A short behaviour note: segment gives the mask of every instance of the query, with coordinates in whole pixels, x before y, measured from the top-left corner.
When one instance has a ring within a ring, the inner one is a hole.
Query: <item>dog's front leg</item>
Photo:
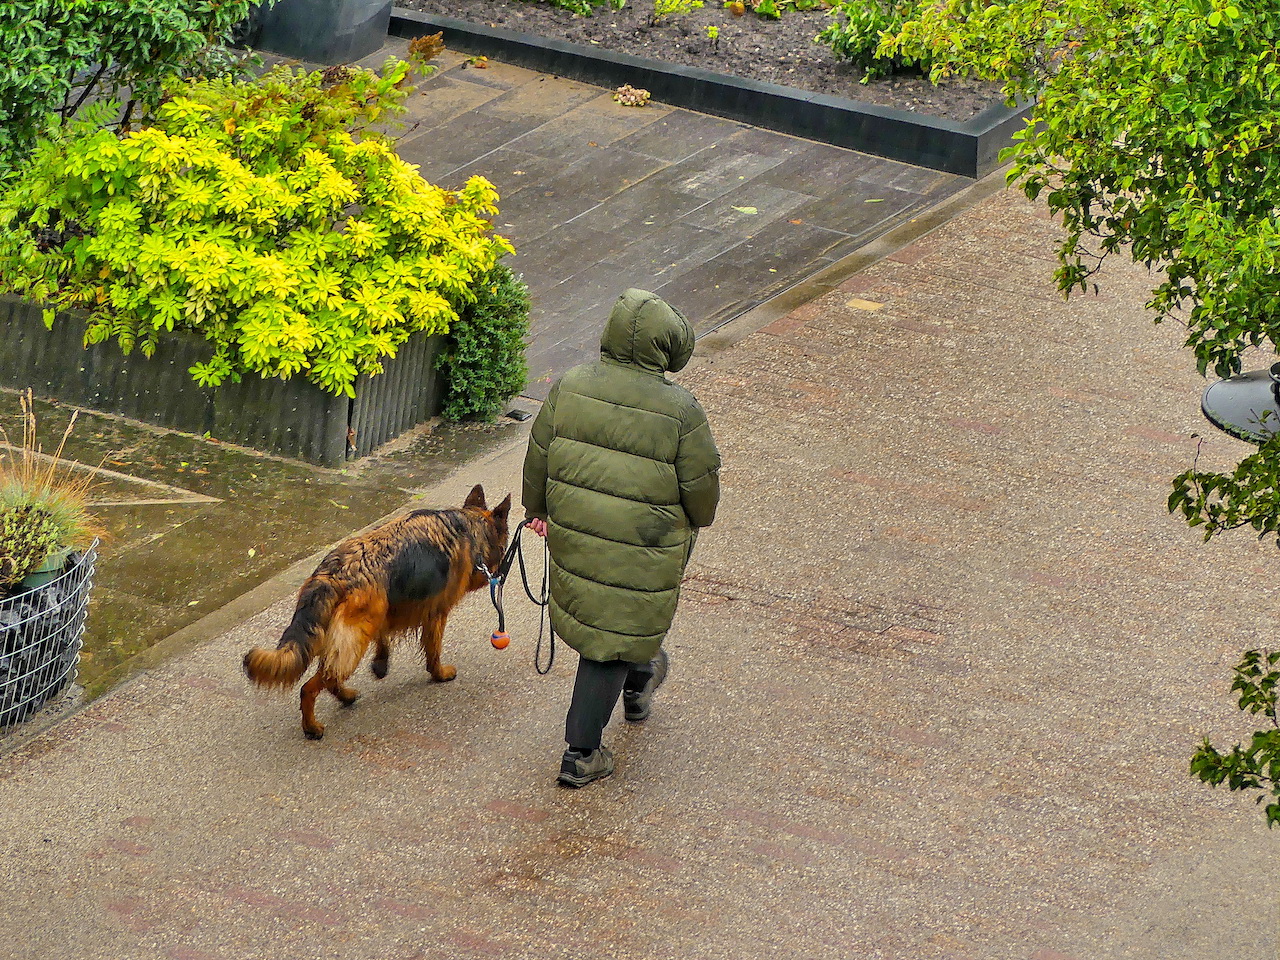
[[[435,681],[444,682],[454,679],[457,671],[454,666],[441,664],[442,641],[446,617],[438,615],[429,615],[422,624],[420,635],[420,644],[424,655],[426,667]]]

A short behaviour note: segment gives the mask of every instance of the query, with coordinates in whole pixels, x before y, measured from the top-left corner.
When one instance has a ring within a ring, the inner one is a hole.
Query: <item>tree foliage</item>
[[[127,123],[135,105],[143,111],[157,104],[165,78],[203,71],[207,55],[255,5],[251,0],[23,0],[0,4],[0,48],[6,52],[0,60],[0,176],[28,154],[41,133],[51,124],[70,119],[83,104],[95,98],[113,101],[120,92],[128,89],[130,100],[117,119]]]
[[[1060,216],[1066,229],[1055,277],[1063,292],[1087,289],[1104,259],[1119,253],[1151,268],[1158,282],[1148,304],[1157,321],[1173,319],[1184,325],[1198,371],[1225,377],[1241,372],[1242,356],[1253,347],[1280,347],[1280,18],[1274,0],[936,0],[882,44],[882,53],[931,56],[935,79],[955,72],[1002,80],[1010,102],[1036,99],[1031,120],[1005,155],[1012,163],[1009,178]],[[1229,473],[1189,470],[1175,479],[1168,506],[1207,536],[1246,526],[1265,536],[1280,536],[1280,444],[1280,437],[1264,443]],[[1250,651],[1236,673],[1241,709],[1266,714],[1271,726],[1223,756],[1206,741],[1191,765],[1196,776],[1235,789],[1263,789],[1280,799],[1280,731],[1275,730],[1276,655]],[[1268,824],[1280,823],[1280,803],[1267,806]]]
[[[1261,715],[1267,725],[1252,734],[1247,744],[1237,743],[1224,755],[1206,738],[1191,760],[1191,773],[1215,787],[1224,784],[1231,790],[1260,791],[1254,800],[1260,804],[1266,802],[1264,813],[1269,827],[1280,824],[1280,725],[1277,721],[1277,687],[1280,683],[1280,651],[1248,650],[1234,671],[1236,677],[1231,691],[1239,693],[1238,708],[1252,715]]]
[[[1168,511],[1181,514],[1191,526],[1203,526],[1205,541],[1222,532],[1249,527],[1261,537],[1280,537],[1280,433],[1259,444],[1258,450],[1246,457],[1229,473],[1203,472],[1193,467],[1175,478],[1168,502]]]
[[[498,194],[487,180],[474,176],[457,192],[433,186],[396,155],[388,138],[367,129],[397,107],[406,94],[410,65],[391,59],[382,73],[342,67],[308,73],[281,67],[252,82],[223,79],[171,82],[153,126],[122,134],[99,128],[67,131],[37,146],[33,159],[0,198],[0,285],[29,299],[87,313],[86,343],[115,339],[126,353],[136,348],[148,357],[164,337],[190,330],[212,343],[212,357],[191,369],[196,380],[208,386],[250,372],[266,377],[302,374],[327,391],[351,395],[358,374],[381,372],[381,362],[413,333],[447,332],[461,306],[474,299],[473,286],[512,246],[489,229]]]
[[[1007,156],[1014,162],[1010,174],[1033,199],[1042,196],[1067,227],[1056,278],[1063,291],[1085,290],[1103,258],[1120,251],[1155,269],[1161,280],[1149,304],[1158,320],[1173,317],[1186,324],[1198,369],[1226,376],[1240,371],[1242,352],[1252,346],[1280,343],[1280,145],[1280,66],[1276,53],[1280,22],[1271,0],[940,0],[886,42],[885,51],[932,56],[934,77],[966,72],[1004,81],[1010,100],[1038,99],[1031,121]]]

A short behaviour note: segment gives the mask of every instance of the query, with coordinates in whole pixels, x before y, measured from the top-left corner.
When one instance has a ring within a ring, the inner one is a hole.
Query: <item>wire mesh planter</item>
[[[51,699],[63,691],[75,678],[96,562],[98,544],[96,540],[87,551],[71,556],[62,572],[46,583],[0,600],[0,730],[5,730],[29,718]]]

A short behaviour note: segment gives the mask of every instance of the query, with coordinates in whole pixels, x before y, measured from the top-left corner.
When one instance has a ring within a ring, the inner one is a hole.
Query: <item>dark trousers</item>
[[[637,664],[619,660],[606,662],[593,661],[580,656],[571,702],[566,719],[565,740],[569,747],[584,750],[594,750],[600,748],[602,734],[623,690],[640,691],[654,674],[650,663]]]

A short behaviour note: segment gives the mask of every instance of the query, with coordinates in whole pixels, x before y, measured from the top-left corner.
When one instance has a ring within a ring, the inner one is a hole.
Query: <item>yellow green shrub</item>
[[[207,80],[174,84],[150,127],[122,134],[81,127],[40,144],[31,162],[0,197],[0,286],[36,301],[88,314],[86,344],[114,339],[125,353],[136,349],[148,356],[174,331],[193,331],[211,342],[210,359],[191,368],[195,380],[209,386],[250,373],[268,377],[304,376],[329,392],[350,394],[358,373],[381,373],[381,362],[413,333],[444,333],[473,296],[472,287],[512,246],[490,230],[498,194],[488,180],[474,176],[457,192],[433,186],[396,154],[390,139],[368,128],[397,110],[406,92],[410,65],[391,59],[381,73],[342,67],[311,73],[278,68],[257,81]]]

